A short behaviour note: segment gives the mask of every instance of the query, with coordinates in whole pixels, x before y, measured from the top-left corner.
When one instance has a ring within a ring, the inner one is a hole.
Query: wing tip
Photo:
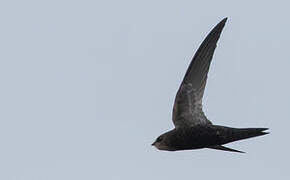
[[[230,148],[220,145],[216,145],[214,146],[209,147],[207,148],[213,149],[225,151],[232,152],[241,153],[245,153],[247,152],[237,150],[235,149]]]
[[[226,17],[221,20],[225,22],[226,22],[228,18],[229,17]]]
[[[222,30],[225,25],[227,21],[228,17],[223,18],[219,23],[218,23],[216,27],[221,30],[219,31],[223,31]],[[215,29],[215,28],[214,27],[214,29]]]

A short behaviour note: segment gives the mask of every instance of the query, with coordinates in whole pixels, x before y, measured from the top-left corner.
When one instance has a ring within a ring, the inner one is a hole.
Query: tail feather
[[[244,139],[260,136],[265,135],[270,133],[268,132],[263,132],[269,129],[267,128],[244,128],[242,129],[233,129],[233,141]]]
[[[219,139],[218,141],[212,141],[213,145],[209,146],[207,146],[207,148],[221,150],[225,151],[238,152],[242,153],[244,152],[240,151],[223,146],[222,145],[232,142],[244,139],[260,136],[265,135],[270,133],[268,132],[264,132],[269,129],[267,128],[234,128],[222,126],[216,126],[215,124],[214,128],[216,128],[216,132],[219,136],[218,135]]]

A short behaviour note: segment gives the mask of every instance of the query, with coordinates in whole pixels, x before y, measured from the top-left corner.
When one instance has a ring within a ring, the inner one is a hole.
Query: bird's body
[[[167,137],[162,139],[166,145],[165,149],[160,148],[163,150],[175,151],[178,150],[185,150],[205,148],[213,148],[217,145],[221,145],[235,141],[239,140],[253,137],[266,134],[266,132],[262,132],[267,128],[241,128],[243,129],[214,125],[196,125],[198,126],[180,128],[176,129],[176,128],[162,135]],[[170,149],[166,149],[166,147],[170,147]]]
[[[221,33],[227,19],[226,17],[210,32],[201,45],[194,56],[191,62],[177,93],[174,104],[172,117],[175,127],[176,128],[161,135],[160,135],[152,145],[161,150],[173,151],[206,148],[209,148],[227,151],[238,152],[242,152],[237,150],[232,149],[222,146],[224,144],[243,139],[264,135],[269,133],[263,132],[268,128],[235,128],[213,125],[211,121],[209,121],[202,110],[202,98],[204,93],[207,77],[207,76],[216,45]]]

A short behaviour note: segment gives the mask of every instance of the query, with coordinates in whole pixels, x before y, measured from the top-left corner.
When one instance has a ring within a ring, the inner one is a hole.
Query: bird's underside
[[[237,152],[243,152],[237,150],[225,147],[223,144],[239,140],[263,135],[268,133],[264,132],[268,128],[248,128],[240,129],[213,125],[211,121],[208,120],[202,109],[202,100],[206,84],[209,69],[217,43],[227,19],[226,17],[212,29],[200,46],[194,56],[188,68],[176,95],[173,110],[172,119],[175,126],[175,129],[160,135],[152,145],[161,150],[167,150],[171,151],[193,149],[204,148],[208,148],[226,151]]]
[[[253,137],[259,136],[267,134],[267,132],[263,132],[268,128],[234,128],[208,124],[210,125],[197,125],[192,127],[188,127],[178,128],[165,133],[165,137],[169,139],[164,139],[171,147],[170,151],[186,150],[195,149],[208,148],[227,151],[238,152],[243,152],[241,151],[235,150],[222,145],[232,142]]]

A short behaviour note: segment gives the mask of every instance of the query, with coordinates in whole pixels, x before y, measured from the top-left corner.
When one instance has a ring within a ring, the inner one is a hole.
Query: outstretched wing
[[[199,124],[211,124],[211,122],[207,119],[202,110],[202,99],[204,92],[208,73],[210,64],[213,56],[216,45],[227,19],[227,17],[214,27],[214,28],[207,36],[197,51],[192,60],[177,93],[173,109],[173,122],[176,128],[184,126],[193,126]]]
[[[207,148],[213,149],[226,151],[235,152],[241,153],[245,153],[245,152],[237,150],[230,148],[220,145],[217,145],[213,146]]]

